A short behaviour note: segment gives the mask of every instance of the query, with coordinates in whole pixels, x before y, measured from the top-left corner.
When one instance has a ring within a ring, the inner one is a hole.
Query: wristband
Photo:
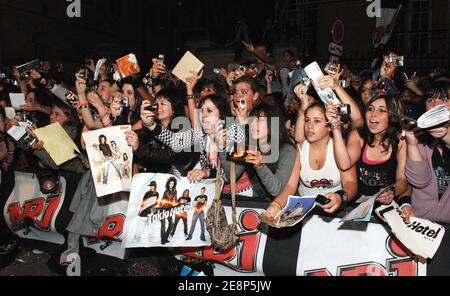
[[[334,193],[337,194],[340,196],[342,203],[350,201],[349,200],[349,198],[347,192],[343,190],[339,190]]]
[[[186,98],[187,100],[191,100],[196,98],[196,96],[194,95],[187,95]]]
[[[80,103],[79,100],[77,104],[79,108],[80,107],[83,107],[90,104],[89,101],[87,101],[83,103]]]
[[[5,158],[6,162],[11,163],[14,161],[14,153],[8,152],[7,156]]]

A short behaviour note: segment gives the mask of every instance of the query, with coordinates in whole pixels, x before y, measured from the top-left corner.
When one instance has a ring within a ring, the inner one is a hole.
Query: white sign
[[[15,171],[15,186],[6,203],[3,212],[8,227],[20,238],[44,241],[54,243],[60,245],[64,244],[65,240],[64,236],[56,231],[55,224],[56,219],[64,201],[66,188],[66,182],[63,177],[59,177],[60,186],[57,194],[47,195],[40,192],[40,188],[37,175]]]

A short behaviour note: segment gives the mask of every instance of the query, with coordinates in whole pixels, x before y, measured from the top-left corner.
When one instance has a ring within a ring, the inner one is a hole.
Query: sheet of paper
[[[26,130],[24,126],[15,126],[15,125],[11,127],[7,132],[15,141],[19,141],[26,133]]]
[[[26,104],[25,99],[25,94],[21,93],[11,93],[9,94],[12,106],[15,110],[21,110],[21,106]]]
[[[445,232],[445,228],[438,224],[425,219],[413,217],[410,218],[410,223],[406,224],[400,214],[400,210],[397,204],[394,202],[389,205],[383,205],[376,209],[376,213],[389,224],[392,231],[399,240],[409,249],[414,253],[425,258],[433,258],[440,245]]]
[[[5,107],[5,114],[8,119],[11,119],[15,117],[16,115],[15,109],[11,107]]]
[[[417,120],[417,124],[419,128],[425,129],[440,125],[450,120],[450,112],[448,108],[444,105],[439,105],[430,110],[425,113]]]
[[[94,80],[97,81],[99,77],[100,73],[100,69],[105,62],[106,62],[106,58],[103,58],[99,60],[98,61],[96,65],[94,76]]]
[[[172,74],[185,83],[186,83],[186,78],[192,75],[190,72],[192,71],[196,73],[200,73],[204,66],[204,64],[189,51],[187,51],[183,57],[172,71]]]
[[[34,131],[39,140],[44,142],[44,148],[48,153],[51,157],[57,166],[58,166],[76,157],[74,150],[79,152],[78,148],[70,137],[58,122],[57,123],[51,124],[45,127],[38,129]]]
[[[304,68],[305,71],[308,76],[312,81],[312,83],[316,91],[323,102],[324,104],[328,104],[326,103],[331,100],[335,106],[341,103],[334,92],[331,88],[328,88],[323,90],[318,86],[317,81],[320,78],[324,75],[317,62],[313,62]]]

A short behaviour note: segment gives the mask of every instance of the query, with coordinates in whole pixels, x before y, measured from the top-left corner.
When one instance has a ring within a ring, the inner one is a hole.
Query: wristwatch
[[[349,201],[349,197],[346,191],[342,190],[339,190],[334,193],[338,194],[341,198],[342,202],[347,202]]]

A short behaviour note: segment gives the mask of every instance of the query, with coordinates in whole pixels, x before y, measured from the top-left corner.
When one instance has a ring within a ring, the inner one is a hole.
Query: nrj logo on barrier
[[[67,8],[66,12],[68,17],[70,18],[74,18],[75,17],[80,18],[81,16],[81,0],[66,0],[67,2],[71,2],[70,3]]]
[[[381,16],[381,0],[366,0],[367,2],[371,2],[367,8],[366,12],[368,17],[371,18],[375,18],[373,17],[380,18]]]

